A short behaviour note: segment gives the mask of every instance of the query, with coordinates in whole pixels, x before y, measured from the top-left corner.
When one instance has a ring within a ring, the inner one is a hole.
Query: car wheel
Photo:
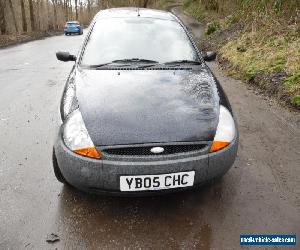
[[[53,166],[55,177],[56,175],[57,180],[63,183],[67,183],[65,179],[60,170],[57,160],[54,149],[53,148],[52,159]]]

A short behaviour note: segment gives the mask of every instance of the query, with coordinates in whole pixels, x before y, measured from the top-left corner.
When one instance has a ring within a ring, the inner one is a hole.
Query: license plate
[[[194,182],[195,171],[189,171],[187,172],[180,172],[167,174],[153,175],[147,175],[125,176],[120,176],[120,191],[137,191],[158,190],[189,187],[193,186]]]

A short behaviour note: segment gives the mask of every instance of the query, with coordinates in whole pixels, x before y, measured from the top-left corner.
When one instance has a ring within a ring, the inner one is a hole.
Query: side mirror
[[[216,54],[217,56],[216,52],[210,51],[209,51],[205,53],[203,59],[206,61],[212,61],[216,59]]]
[[[57,59],[61,61],[67,62],[68,61],[76,61],[76,56],[72,55],[67,52],[57,52],[56,55]]]

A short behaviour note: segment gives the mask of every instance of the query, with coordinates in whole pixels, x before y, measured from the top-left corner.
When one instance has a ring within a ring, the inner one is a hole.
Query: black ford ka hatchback
[[[156,10],[128,8],[101,10],[92,21],[87,35],[77,56],[64,52],[57,52],[57,58],[62,61],[75,61],[64,90],[61,102],[61,110],[62,124],[54,146],[53,157],[54,172],[58,180],[88,192],[105,193],[105,192],[129,195],[142,195],[183,190],[196,187],[213,179],[224,175],[234,162],[238,145],[238,131],[228,100],[221,86],[204,62],[214,55],[202,55],[197,48],[190,34],[180,20],[171,13]]]

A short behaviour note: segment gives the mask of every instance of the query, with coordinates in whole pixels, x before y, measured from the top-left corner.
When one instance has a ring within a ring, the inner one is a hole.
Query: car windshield
[[[80,24],[76,22],[68,22],[67,25],[70,26],[74,26]]]
[[[89,38],[82,57],[81,64],[86,66],[93,65],[99,65],[109,63],[117,60],[132,59],[141,59],[136,61],[141,62],[149,60],[161,63],[184,60],[195,61],[199,61],[198,56],[190,40],[182,26],[176,21],[157,19],[143,18],[114,18],[97,21]]]

